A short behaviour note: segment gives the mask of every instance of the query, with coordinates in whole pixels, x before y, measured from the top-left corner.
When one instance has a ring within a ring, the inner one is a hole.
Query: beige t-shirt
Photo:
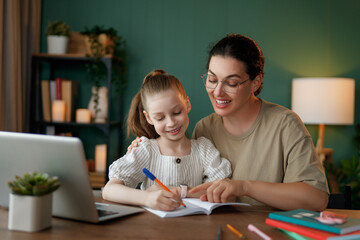
[[[193,134],[193,138],[198,138],[203,136],[211,140],[220,152],[221,156],[227,159],[231,162],[233,171],[232,179],[241,180],[253,180],[277,183],[281,183],[304,182],[314,187],[323,191],[328,192],[328,187],[323,167],[317,158],[311,136],[298,116],[290,110],[282,106],[261,100],[262,105],[256,120],[249,130],[242,135],[236,136],[229,134],[225,129],[223,125],[221,116],[214,113],[202,119],[196,124]],[[262,205],[261,203],[247,197],[241,197],[240,201],[256,205]]]

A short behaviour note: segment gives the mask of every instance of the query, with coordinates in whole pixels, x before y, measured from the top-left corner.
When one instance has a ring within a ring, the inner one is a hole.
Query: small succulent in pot
[[[33,172],[35,173],[27,173],[22,177],[16,175],[15,180],[7,182],[13,194],[22,195],[40,196],[45,195],[51,193],[60,187],[60,183],[58,177],[55,176],[51,177],[46,173],[39,173]]]

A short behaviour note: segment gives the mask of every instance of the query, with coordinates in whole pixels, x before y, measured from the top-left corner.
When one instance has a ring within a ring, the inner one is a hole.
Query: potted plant
[[[106,28],[102,26],[96,25],[94,27],[90,29],[86,27],[85,26],[85,30],[80,33],[86,37],[84,38],[87,51],[87,54],[94,57],[100,57],[100,58],[106,55],[113,55],[116,46],[116,42],[121,37],[117,36],[117,31],[113,28]]]
[[[70,29],[69,25],[62,21],[58,20],[57,20],[53,22],[49,22],[45,33],[47,37],[48,54],[64,54],[68,51],[67,50],[69,39]]]
[[[101,86],[101,82],[106,78],[107,70],[102,58],[106,56],[110,56],[114,58],[113,65],[113,72],[112,81],[114,84],[117,91],[121,90],[126,86],[126,81],[124,77],[125,71],[125,42],[114,28],[106,28],[103,26],[96,25],[92,28],[85,27],[85,30],[81,32],[85,37],[85,43],[87,46],[87,56],[90,60],[88,64],[86,64],[86,68],[94,85],[92,89],[92,95],[88,107],[92,115],[92,119],[99,119],[98,115],[101,115],[101,119],[97,122],[104,122],[104,114],[107,114],[108,110],[106,104],[102,105],[102,101],[99,96],[104,95],[106,100],[108,94],[98,94],[102,92],[107,93],[107,87]]]
[[[351,190],[351,201],[352,209],[360,209],[360,125],[357,125],[356,130],[356,135],[354,138],[356,146],[358,150],[357,156],[353,155],[348,159],[344,159],[338,164],[330,163],[326,161],[324,163],[326,171],[327,172],[335,176],[339,185],[340,190],[344,191],[345,186],[350,186]]]
[[[59,188],[60,183],[57,177],[51,177],[45,173],[33,173],[29,174],[26,174],[22,177],[16,176],[15,180],[7,182],[11,190],[9,204],[9,214],[8,229],[13,230],[31,232],[42,230],[51,226],[52,212],[52,192]]]

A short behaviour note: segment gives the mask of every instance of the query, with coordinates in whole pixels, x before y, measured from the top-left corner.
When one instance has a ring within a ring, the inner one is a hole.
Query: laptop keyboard
[[[100,217],[108,216],[113,215],[118,213],[116,212],[107,210],[97,209],[98,215]]]

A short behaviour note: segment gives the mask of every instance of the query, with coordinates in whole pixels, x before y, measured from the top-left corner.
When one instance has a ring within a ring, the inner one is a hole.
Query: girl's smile
[[[168,131],[171,135],[175,135],[179,133],[181,129],[181,127],[175,129],[174,130]]]

